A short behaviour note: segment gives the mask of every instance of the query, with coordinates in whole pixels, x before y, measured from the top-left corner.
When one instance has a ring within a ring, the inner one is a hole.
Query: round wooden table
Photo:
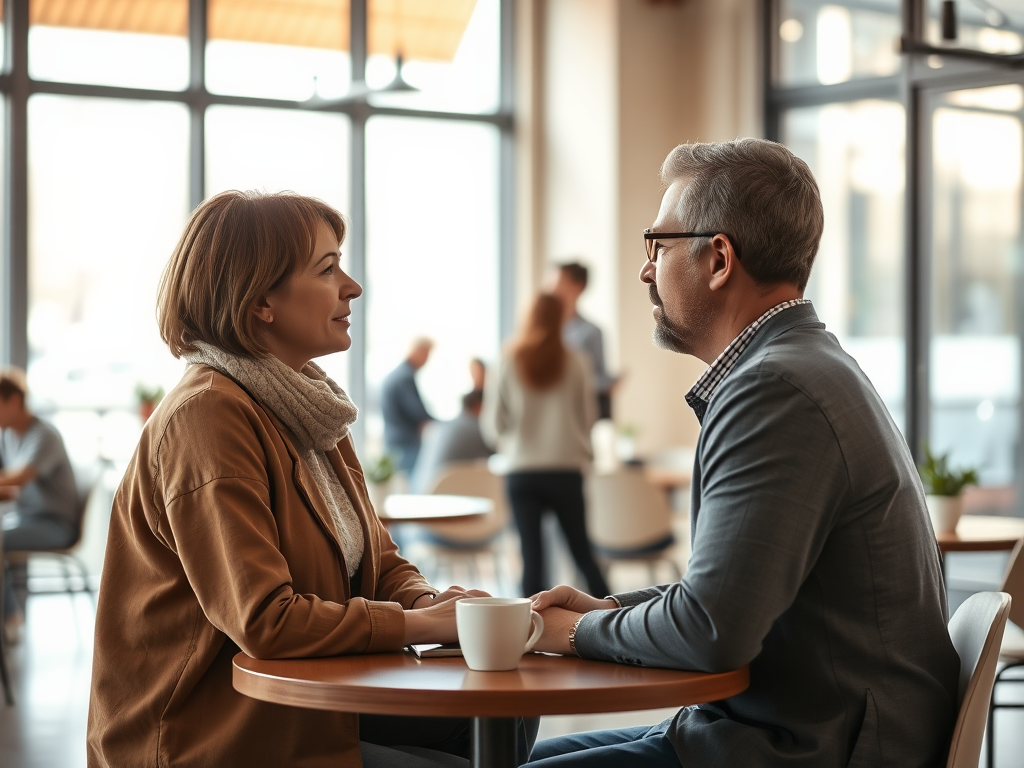
[[[545,654],[525,654],[517,670],[506,672],[477,672],[468,669],[462,657],[418,659],[411,652],[262,662],[240,653],[234,657],[233,684],[237,691],[260,700],[299,707],[361,713],[397,715],[471,717],[473,721],[472,764],[479,768],[504,768],[516,765],[516,718],[558,714],[575,714],[637,710],[684,705],[720,700],[741,693],[749,684],[748,668],[714,674],[638,667]]]
[[[938,533],[935,538],[942,553],[953,552],[1011,551],[1024,536],[1024,519],[1009,517],[973,515],[965,515],[960,518],[955,533]]]
[[[434,494],[391,494],[384,499],[383,512],[379,514],[379,518],[385,525],[404,522],[429,523],[475,519],[493,512],[495,503],[489,498],[469,496]]]

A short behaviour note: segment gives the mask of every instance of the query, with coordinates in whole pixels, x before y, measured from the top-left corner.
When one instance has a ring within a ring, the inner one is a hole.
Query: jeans
[[[375,715],[360,715],[360,740],[364,768],[468,768],[471,748],[471,722],[468,718],[410,717]],[[518,736],[518,748],[521,762],[525,762],[531,752],[539,727],[539,718],[519,719]]]
[[[625,766],[640,768],[680,768],[681,764],[674,748],[665,735],[670,720],[657,725],[574,734],[545,740],[536,744],[529,765],[538,768],[619,768]]]
[[[523,595],[530,596],[549,587],[544,572],[544,555],[541,527],[542,516],[549,510],[555,514],[562,530],[575,563],[584,576],[589,593],[599,598],[611,594],[594,556],[586,531],[582,473],[578,471],[530,471],[508,473],[506,480],[508,497],[520,536],[523,562]]]

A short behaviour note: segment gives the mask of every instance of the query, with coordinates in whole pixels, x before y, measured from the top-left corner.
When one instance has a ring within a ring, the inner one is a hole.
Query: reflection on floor
[[[31,597],[23,641],[7,653],[15,683],[16,707],[0,707],[0,765],[4,768],[85,768],[84,745],[92,644],[92,606],[86,596],[41,595]],[[998,556],[977,555],[949,560],[952,609],[973,590],[992,589],[1001,576],[1005,559]],[[598,715],[549,717],[542,719],[541,739],[570,732],[656,723],[672,714],[673,709]],[[1024,710],[1001,710],[997,715],[997,768],[1024,768]],[[612,576],[613,589],[622,590],[646,585],[646,568],[624,565],[615,567]],[[1024,684],[1005,687],[1002,701],[1024,702]],[[480,579],[490,583],[494,575],[481,566]],[[505,585],[484,583],[496,593],[505,590]]]

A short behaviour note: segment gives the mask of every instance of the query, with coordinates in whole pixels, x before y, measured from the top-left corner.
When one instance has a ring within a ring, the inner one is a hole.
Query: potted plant
[[[151,416],[157,405],[163,398],[165,393],[163,387],[159,385],[149,386],[141,382],[136,385],[135,392],[140,417],[144,423]]]
[[[395,477],[397,470],[394,459],[391,455],[385,453],[375,460],[371,461],[365,468],[365,474],[370,501],[375,510],[380,514],[383,510],[384,500],[392,489],[392,483]]]
[[[629,464],[635,462],[637,458],[636,441],[639,430],[635,424],[629,423],[625,423],[618,427],[616,438],[616,455],[619,461],[624,464]]]
[[[948,453],[936,456],[926,444],[925,449],[925,460],[918,467],[926,493],[926,501],[935,533],[953,533],[961,516],[963,507],[962,490],[969,485],[978,485],[977,471],[973,468],[955,470],[949,467]]]

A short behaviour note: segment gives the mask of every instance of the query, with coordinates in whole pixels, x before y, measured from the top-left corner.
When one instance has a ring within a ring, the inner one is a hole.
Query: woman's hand
[[[412,609],[421,609],[444,602],[465,597],[490,597],[491,595],[485,591],[472,589],[468,590],[457,585],[453,585],[446,590],[433,597],[429,594],[425,594],[419,597],[412,605]]]
[[[458,641],[456,622],[456,604],[458,600],[468,597],[489,597],[489,594],[481,590],[467,590],[455,585],[431,600],[427,594],[417,599],[412,610],[405,611],[405,644],[434,643],[446,643]]]
[[[620,607],[612,598],[596,598],[566,585],[559,585],[552,589],[538,593],[532,596],[533,610],[542,611],[552,607],[563,608],[569,611],[580,614],[596,610],[602,610],[615,609]]]

